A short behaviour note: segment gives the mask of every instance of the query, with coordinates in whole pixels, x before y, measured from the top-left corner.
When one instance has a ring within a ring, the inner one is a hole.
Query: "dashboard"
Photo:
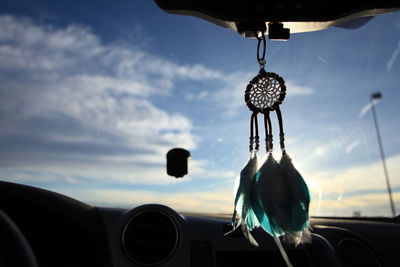
[[[255,248],[246,240],[239,228],[227,236],[223,234],[231,230],[229,220],[181,214],[169,207],[157,204],[150,204],[128,209],[94,207],[57,193],[29,186],[6,182],[0,182],[0,209],[6,213],[22,232],[33,251],[39,266],[118,266],[122,267],[147,266],[229,267],[244,266],[286,266],[272,238],[262,231],[254,230],[253,234],[261,246]],[[296,247],[284,246],[293,265],[297,267],[308,266],[389,266],[400,266],[400,255],[397,243],[400,238],[400,224],[398,219],[378,218],[311,218],[312,243]]]

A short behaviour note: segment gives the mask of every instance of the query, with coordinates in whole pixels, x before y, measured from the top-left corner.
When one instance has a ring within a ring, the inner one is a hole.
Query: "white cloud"
[[[119,207],[132,207],[144,204],[153,203],[163,204],[181,212],[197,212],[228,213],[232,212],[232,205],[231,207],[232,198],[231,194],[227,194],[225,190],[221,191],[217,190],[209,192],[182,192],[174,193],[137,190],[100,189],[74,189],[56,188],[57,191],[70,196],[95,205],[113,205]]]
[[[288,81],[286,82],[287,92],[287,97],[300,96],[304,96],[311,95],[315,93],[315,91],[312,87],[306,86],[301,86],[296,84],[292,81]]]
[[[183,114],[169,112],[154,104],[153,100],[156,96],[169,94],[179,80],[202,81],[221,79],[223,73],[200,65],[180,65],[159,56],[150,54],[138,48],[116,44],[105,45],[89,28],[81,25],[70,25],[64,28],[57,28],[50,25],[39,24],[30,19],[4,15],[0,19],[0,71],[2,75],[0,109],[5,127],[0,130],[0,137],[10,139],[22,136],[23,142],[35,143],[20,150],[16,141],[4,141],[10,146],[6,157],[2,155],[2,162],[9,167],[2,169],[3,177],[17,176],[22,180],[28,180],[55,177],[63,178],[67,181],[74,181],[73,177],[83,176],[94,181],[141,183],[169,183],[168,178],[164,177],[165,169],[165,154],[170,147],[179,146],[194,150],[197,146],[199,138],[193,134],[193,122]],[[201,92],[196,98],[201,99],[207,96],[207,92]],[[157,165],[148,169],[144,163]]]
[[[240,72],[236,72],[226,76],[224,81],[224,85],[219,89],[214,92],[211,96],[211,98],[227,115],[232,116],[236,114],[240,108],[244,107],[244,92],[248,83],[253,75],[249,73]]]
[[[367,104],[360,110],[360,111],[358,115],[359,118],[360,116],[360,118],[365,116],[365,114],[372,108],[372,104],[371,102]]]
[[[333,199],[326,199],[322,198],[320,202],[316,201],[311,202],[310,211],[314,216],[354,216],[354,212],[360,212],[362,216],[379,216],[392,217],[389,201],[387,193],[370,193],[366,194],[352,196],[342,195],[341,198]],[[396,192],[392,195],[394,199],[397,200],[397,211],[400,204],[400,193]]]
[[[344,134],[340,134],[335,136],[328,141],[319,145],[315,147],[314,152],[315,155],[319,157],[325,157],[329,155],[334,152],[336,152],[344,147],[345,147],[349,137],[348,137]]]
[[[390,210],[386,184],[381,161],[347,168],[341,168],[307,173],[306,177],[309,177],[307,181],[314,196],[313,207],[312,211],[316,215],[330,215],[338,216],[342,215],[351,216],[353,211],[362,211],[362,214],[371,216],[374,215],[390,215]],[[400,159],[400,155],[387,158],[387,164],[392,188],[400,188],[400,167],[398,163]],[[394,199],[398,207],[400,204],[400,193],[395,191],[394,195]],[[322,196],[320,202],[317,200],[320,193]],[[320,214],[315,213],[320,205]]]
[[[372,102],[367,103],[360,111],[358,115],[359,118],[361,118],[365,116],[370,109],[380,101],[379,99],[373,99]]]
[[[318,55],[318,59],[322,61],[323,63],[328,64],[328,63],[323,57],[319,56]]]
[[[391,216],[389,202],[383,175],[381,163],[376,161],[375,163],[347,168],[343,168],[327,171],[316,172],[307,174],[306,178],[312,197],[310,212],[312,216],[353,216],[354,212],[360,211],[362,216]],[[148,203],[159,203],[167,205],[179,211],[188,211],[220,213],[229,214],[232,210],[233,195],[231,188],[216,186],[212,191],[205,191],[199,187],[199,191],[189,192],[159,192],[151,190],[107,189],[102,188],[86,189],[80,189],[56,188],[57,191],[96,205],[110,205],[124,207],[130,207]],[[400,166],[396,163],[400,160],[400,156],[395,156],[388,159],[388,164],[393,189],[400,187]],[[394,190],[393,195],[397,208],[400,208],[400,192]],[[182,180],[169,179],[169,183],[176,183]],[[233,179],[234,174],[225,174]]]
[[[345,150],[348,155],[350,153],[357,147],[362,143],[358,140],[354,140],[353,142],[346,146]]]
[[[294,147],[297,158],[302,157],[303,162],[313,163],[316,161],[336,160],[354,151],[354,149],[362,144],[363,149],[368,149],[368,144],[366,134],[364,130],[358,125],[351,124],[347,127],[337,127],[336,125],[318,128],[318,132],[314,132],[312,138],[308,140],[306,146],[310,147],[312,153],[307,153],[307,156],[304,155],[304,150]]]
[[[194,93],[188,92],[185,96],[186,100],[191,101],[200,101],[205,99],[209,94],[209,92],[204,90],[196,94]]]
[[[386,65],[386,70],[389,71],[391,70],[398,57],[400,53],[400,41],[399,41],[396,48],[395,49],[392,54],[391,57],[388,61]]]
[[[324,194],[335,193],[342,190],[346,191],[379,190],[386,188],[385,180],[382,167],[382,163],[379,161],[373,162],[375,163],[361,165],[348,168],[344,168],[314,172],[307,177],[313,177],[315,183],[324,190]],[[387,164],[392,182],[392,186],[400,186],[400,167],[397,163],[400,161],[400,156],[394,156],[387,159]]]

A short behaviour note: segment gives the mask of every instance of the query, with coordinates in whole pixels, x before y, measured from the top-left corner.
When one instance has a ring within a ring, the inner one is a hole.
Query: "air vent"
[[[158,210],[149,210],[139,212],[130,219],[125,228],[123,234],[123,247],[127,255],[134,263],[146,266],[155,266],[165,261],[175,252],[178,242],[178,233],[176,225],[170,215]]]

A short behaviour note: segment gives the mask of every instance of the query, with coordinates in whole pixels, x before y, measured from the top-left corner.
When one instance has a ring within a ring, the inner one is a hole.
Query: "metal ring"
[[[264,66],[266,62],[265,63],[266,46],[266,40],[264,35],[263,35],[260,37],[257,36],[258,43],[257,48],[257,59],[260,65],[260,66]],[[260,58],[260,45],[262,41],[263,42],[263,46],[262,55]]]

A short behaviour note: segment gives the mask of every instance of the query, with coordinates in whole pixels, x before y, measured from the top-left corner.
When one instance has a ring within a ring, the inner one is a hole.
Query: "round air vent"
[[[153,266],[161,263],[168,259],[175,251],[178,243],[178,232],[176,224],[170,215],[159,210],[145,210],[135,214],[128,222],[124,230],[122,238],[124,251],[127,255],[134,263],[146,266]]]

